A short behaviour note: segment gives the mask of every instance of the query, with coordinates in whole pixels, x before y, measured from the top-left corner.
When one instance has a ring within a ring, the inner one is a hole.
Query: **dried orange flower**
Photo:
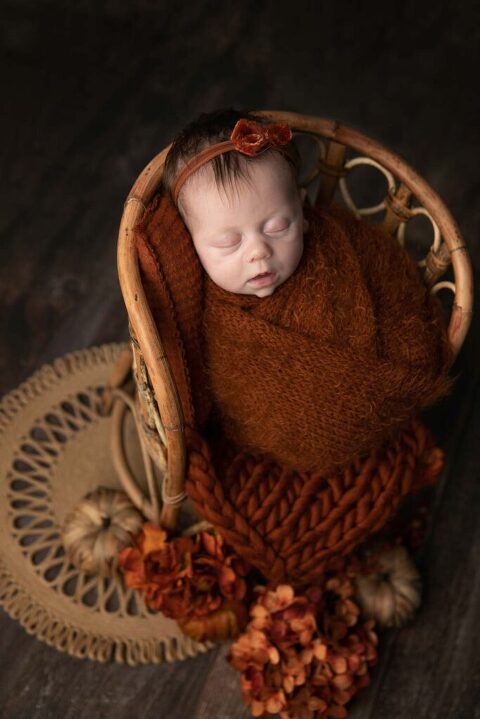
[[[183,632],[196,641],[221,641],[237,637],[240,631],[246,624],[248,620],[248,613],[244,602],[226,602],[224,606],[206,616],[187,619],[178,619],[178,623]]]
[[[140,534],[133,538],[134,546],[124,549],[119,556],[119,563],[123,570],[126,584],[140,591],[149,607],[161,611],[166,616],[178,620],[197,637],[208,638],[227,638],[236,635],[246,621],[246,613],[243,603],[247,588],[245,578],[249,569],[244,561],[227,548],[221,535],[215,530],[201,532],[193,537],[180,537],[169,539],[165,531],[147,521]],[[201,619],[208,619],[202,629]]]

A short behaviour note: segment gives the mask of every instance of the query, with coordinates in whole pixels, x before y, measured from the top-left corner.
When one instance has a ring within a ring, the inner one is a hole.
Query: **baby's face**
[[[303,251],[303,234],[305,229],[302,206],[304,194],[296,186],[285,160],[278,161],[271,159],[252,163],[249,180],[239,179],[234,188],[226,191],[217,188],[210,172],[193,175],[182,191],[182,203],[184,207],[184,219],[203,267],[211,279],[223,289],[235,293],[264,297],[273,293],[275,289],[291,276],[299,264]],[[262,278],[257,275],[269,273]]]

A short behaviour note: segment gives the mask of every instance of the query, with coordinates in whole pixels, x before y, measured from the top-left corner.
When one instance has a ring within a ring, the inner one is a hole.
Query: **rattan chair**
[[[307,164],[313,166],[301,184],[308,188],[311,203],[327,206],[335,197],[360,217],[382,212],[382,226],[403,244],[408,223],[418,215],[426,215],[433,229],[433,241],[426,257],[419,261],[425,283],[433,294],[445,287],[453,292],[448,331],[449,340],[455,355],[459,352],[471,322],[473,294],[471,264],[466,246],[456,223],[445,205],[424,179],[420,176],[400,157],[375,140],[354,129],[331,120],[291,113],[266,111],[259,114],[271,121],[289,123],[296,137],[305,136],[316,150],[307,157]],[[129,319],[135,388],[134,401],[118,389],[130,370],[132,355],[127,355],[110,383],[137,416],[148,485],[147,498],[129,469],[121,439],[126,404],[119,401],[114,403],[112,445],[115,465],[124,488],[145,516],[169,529],[175,529],[185,495],[183,490],[186,458],[186,449],[182,408],[162,340],[161,329],[156,326],[144,293],[134,243],[133,231],[158,189],[168,146],[147,165],[139,176],[126,200],[119,233],[118,250],[118,268],[121,288]],[[354,204],[349,189],[350,172],[360,165],[372,167],[386,178],[387,188],[384,198],[375,206],[359,208]],[[454,281],[438,281],[452,264]],[[159,483],[163,501],[159,500]]]

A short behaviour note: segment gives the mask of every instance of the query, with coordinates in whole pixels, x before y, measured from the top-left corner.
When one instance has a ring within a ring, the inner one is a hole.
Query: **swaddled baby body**
[[[209,384],[222,432],[240,448],[259,453],[298,470],[339,468],[372,448],[416,413],[448,392],[452,382],[447,370],[451,359],[441,309],[423,285],[413,263],[393,239],[338,209],[316,212],[304,207],[305,191],[297,186],[297,167],[288,126],[256,124],[254,117],[229,111],[203,116],[179,134],[166,160],[164,182],[185,223],[205,273],[205,352]]]

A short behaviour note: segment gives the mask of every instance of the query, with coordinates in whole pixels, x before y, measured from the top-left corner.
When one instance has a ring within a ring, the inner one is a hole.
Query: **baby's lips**
[[[256,279],[263,276],[274,274],[272,271],[267,271],[269,272],[263,272],[258,274],[251,278],[249,279],[251,280]]]
[[[266,273],[262,273],[252,278],[248,281],[250,285],[256,288],[260,288],[273,285],[277,280],[277,272],[268,272]]]

